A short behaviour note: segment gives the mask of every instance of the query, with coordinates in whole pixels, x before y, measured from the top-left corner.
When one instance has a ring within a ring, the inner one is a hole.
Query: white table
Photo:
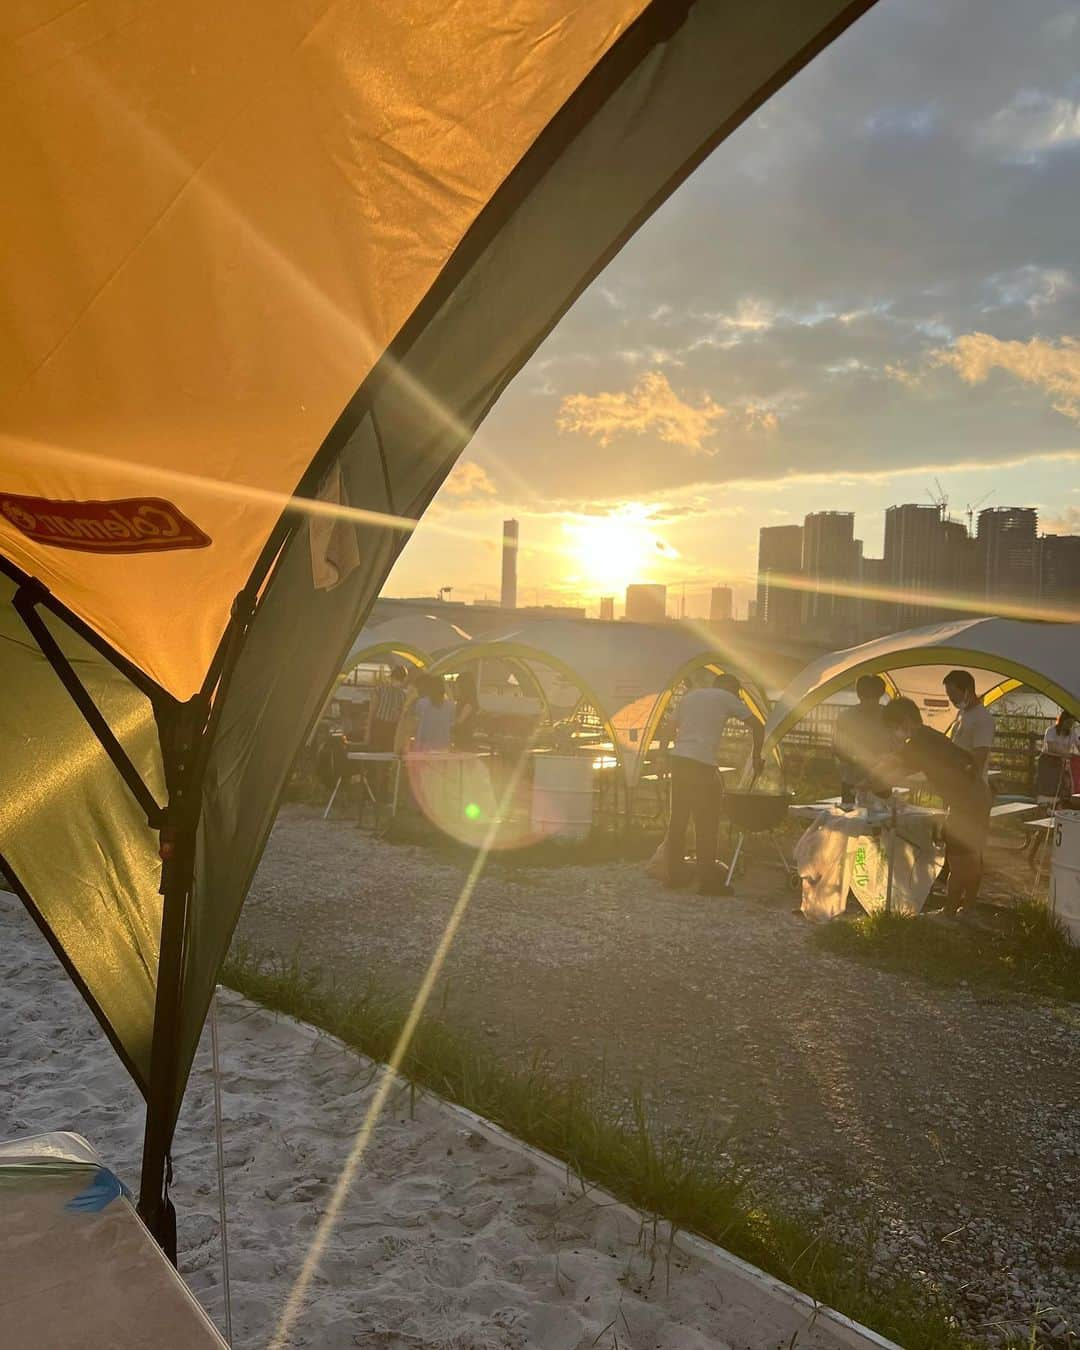
[[[393,779],[393,791],[391,809],[391,816],[396,815],[398,806],[401,764],[401,756],[393,752],[357,751],[349,751],[346,756],[348,763],[393,763],[395,767]],[[343,779],[339,777],[324,811],[323,820],[327,819],[332,808]],[[375,800],[370,788],[367,787],[369,794]]]
[[[871,810],[863,807],[844,812],[832,803],[797,804],[789,807],[789,814],[798,819],[815,821],[826,811],[836,819],[852,823],[855,816],[861,817],[860,835],[873,838],[880,836],[885,831],[889,831],[889,845],[887,855],[885,910],[891,913],[895,866],[895,842],[898,837],[905,839],[902,830],[904,820],[927,822],[944,821],[948,814],[947,809],[908,804],[895,789],[891,801],[880,809]],[[908,838],[907,842],[917,849],[918,843]],[[860,836],[851,833],[852,840]]]

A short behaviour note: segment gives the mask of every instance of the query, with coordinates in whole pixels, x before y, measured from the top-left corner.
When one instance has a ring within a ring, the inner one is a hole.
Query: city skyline
[[[899,0],[876,8],[772,99],[708,160],[587,290],[508,389],[437,498],[390,580],[387,593],[432,593],[451,584],[457,597],[498,599],[499,522],[520,520],[519,588],[523,598],[597,605],[632,581],[686,588],[690,612],[707,618],[711,587],[730,584],[741,612],[756,593],[757,527],[828,509],[855,511],[868,556],[882,557],[887,506],[927,501],[940,477],[956,515],[982,500],[1035,508],[1047,532],[1080,531],[1080,244],[1072,225],[1080,199],[1080,15],[1057,0],[1037,0],[1021,10],[1000,0],[960,0],[944,9],[925,0]]]
[[[610,619],[623,617],[644,622],[666,619],[751,620],[782,632],[808,626],[840,636],[861,636],[973,614],[1026,611],[1049,618],[1080,605],[1080,535],[1044,532],[1035,509],[1001,504],[969,512],[967,522],[950,515],[945,499],[925,503],[895,503],[887,508],[881,557],[867,553],[855,513],[830,509],[808,513],[801,521],[760,526],[753,593],[741,610],[729,584],[632,581],[615,594],[601,594],[594,605],[582,605],[580,594],[525,587],[518,602],[515,565],[521,542],[516,519],[502,523],[501,594],[488,587],[470,602],[506,608],[557,607]],[[441,599],[459,588],[445,585],[428,598]],[[514,571],[513,588],[507,589],[507,565]]]

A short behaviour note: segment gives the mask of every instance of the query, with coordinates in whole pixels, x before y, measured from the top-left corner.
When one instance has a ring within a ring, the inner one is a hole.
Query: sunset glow
[[[677,556],[675,549],[656,533],[644,511],[629,511],[568,522],[564,526],[573,558],[584,583],[599,590],[617,592],[632,582],[654,579],[658,565]]]

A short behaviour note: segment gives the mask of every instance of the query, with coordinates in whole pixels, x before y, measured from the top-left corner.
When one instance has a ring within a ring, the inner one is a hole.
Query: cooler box
[[[0,1344],[22,1350],[227,1350],[227,1345],[136,1214],[127,1193],[84,1138],[75,1134],[51,1133],[0,1145]]]

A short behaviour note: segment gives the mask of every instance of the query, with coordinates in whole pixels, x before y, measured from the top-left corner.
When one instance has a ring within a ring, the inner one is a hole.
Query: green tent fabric
[[[446,7],[409,0],[238,0],[136,8],[128,18],[25,0],[0,56],[0,118],[17,130],[0,153],[10,210],[0,220],[0,276],[7,312],[0,330],[0,622],[3,664],[0,844],[4,869],[85,995],[149,1102],[140,1207],[156,1233],[169,1242],[165,1158],[213,988],[290,769],[394,560],[478,423],[575,297],[703,157],[871,3],[864,0],[592,0],[522,0],[510,25],[500,0]]]

